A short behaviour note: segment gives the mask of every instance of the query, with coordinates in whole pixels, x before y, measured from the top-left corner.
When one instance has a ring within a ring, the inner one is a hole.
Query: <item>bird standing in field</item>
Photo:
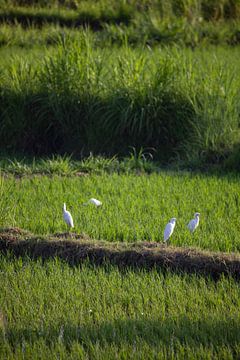
[[[176,218],[171,218],[171,219],[167,225],[166,226],[164,232],[164,243],[166,243],[169,239],[172,234],[173,233],[176,222]]]
[[[194,219],[193,219],[189,222],[187,226],[191,233],[193,233],[198,226],[199,224],[199,219],[200,213],[196,212],[194,215]]]
[[[73,220],[72,216],[69,211],[66,210],[66,205],[64,202],[63,207],[63,218],[65,222],[69,228],[69,229],[74,227]]]

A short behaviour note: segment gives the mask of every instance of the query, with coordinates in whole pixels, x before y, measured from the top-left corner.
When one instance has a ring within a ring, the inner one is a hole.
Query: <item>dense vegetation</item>
[[[14,226],[13,233],[5,231],[7,244],[14,240],[14,231],[19,232],[18,227],[31,231],[38,236],[22,233],[29,244],[44,237],[44,252],[49,255],[50,234],[57,234],[60,246],[68,248],[70,243],[61,241],[67,228],[62,218],[62,204],[66,203],[73,216],[77,238],[98,246],[102,238],[110,249],[138,247],[140,241],[162,242],[164,227],[171,217],[177,216],[177,224],[171,240],[173,253],[176,245],[228,252],[235,274],[240,262],[231,252],[240,250],[239,229],[239,175],[222,173],[227,169],[240,170],[240,86],[240,49],[240,0],[119,0],[84,1],[76,0],[0,0],[0,195],[0,228]],[[0,256],[0,358],[9,359],[204,359],[240,359],[239,316],[240,286],[230,275],[214,281],[206,276],[176,274],[154,268],[148,271],[132,271],[128,257],[125,262],[128,268],[117,269],[104,261],[97,269],[87,261],[80,267],[58,260],[35,259],[33,247],[32,258],[16,258],[5,250]],[[176,168],[208,170],[214,163],[216,169],[206,174],[162,170],[170,164]],[[190,234],[186,226],[196,210],[200,212],[200,226],[194,234]],[[92,196],[103,201],[102,207],[83,206]],[[214,255],[208,254],[215,270]],[[226,262],[221,262],[227,272]]]
[[[165,173],[160,174],[154,174],[146,176],[108,174],[72,177],[36,177],[24,178],[17,180],[13,178],[2,179],[1,192],[1,212],[0,216],[1,226],[16,226],[31,231],[36,234],[52,234],[66,231],[66,226],[62,219],[62,204],[66,203],[73,216],[75,226],[74,231],[88,236],[93,239],[102,239],[110,241],[123,241],[131,242],[143,240],[162,242],[164,227],[172,216],[177,218],[176,228],[171,241],[172,245],[189,246],[199,247],[203,249],[218,250],[230,252],[240,250],[239,231],[239,177],[207,177],[200,175]],[[193,237],[187,229],[187,224],[197,210],[201,213],[200,225]],[[93,205],[86,206],[82,205],[92,197],[99,199],[103,202],[102,208],[97,208]]]
[[[122,45],[127,41],[131,46],[144,43],[153,46],[157,44],[179,44],[189,46],[193,48],[200,45],[213,44],[220,44],[237,45],[240,41],[240,5],[238,0],[214,0],[210,1],[202,0],[183,1],[179,0],[168,1],[164,0],[130,1],[111,1],[107,0],[97,1],[33,1],[10,1],[2,0],[0,11],[0,46],[15,44],[25,47],[32,46],[36,43],[53,44],[56,36],[60,36],[63,32],[69,36],[78,38],[78,27],[87,27],[95,32],[101,46],[108,44],[115,44]],[[43,32],[44,37],[40,36]]]
[[[49,1],[41,0],[36,1],[30,0],[1,0],[0,4],[2,8],[2,13],[8,15],[15,10],[16,18],[20,8],[23,16],[25,10],[27,15],[31,15],[31,11],[36,14],[40,13],[41,19],[41,11],[48,10],[48,14],[55,10],[55,17],[61,19],[61,11],[68,18],[73,20],[82,15],[84,20],[90,22],[97,19],[101,22],[108,20],[123,22],[127,22],[132,19],[136,18],[144,12],[148,15],[154,13],[163,19],[176,18],[186,18],[189,22],[198,20],[213,21],[236,19],[240,18],[240,5],[239,0],[189,0],[191,1],[177,0],[125,0],[104,0],[96,1],[92,0],[88,1],[72,0],[53,0]],[[45,21],[48,21],[48,16],[45,11]]]
[[[239,141],[239,50],[230,53],[226,50],[197,51],[173,49],[132,49],[127,46],[120,49],[96,49],[91,35],[83,32],[78,42],[69,43],[65,40],[54,52],[36,61],[21,57],[14,57],[10,63],[1,67],[0,90],[0,103],[1,125],[0,129],[1,149],[5,149],[38,154],[57,152],[72,152],[75,156],[88,155],[90,151],[110,155],[117,154],[125,154],[129,152],[129,146],[133,146],[137,149],[149,147],[156,149],[155,157],[166,161],[177,154],[181,158],[193,162],[218,161],[232,153]]]
[[[154,271],[148,272],[119,271],[114,268],[98,269],[86,265],[80,268],[72,268],[58,260],[47,261],[43,264],[39,261],[35,262],[28,259],[14,259],[10,257],[0,259],[0,282],[1,286],[0,299],[1,306],[0,321],[0,357],[15,359],[46,359],[58,357],[64,359],[197,359],[230,359],[239,358],[240,352],[239,343],[240,339],[239,324],[240,289],[238,284],[232,280],[222,278],[218,283],[194,276],[180,276],[169,274],[163,275]]]
[[[0,43],[1,47],[0,76],[0,151],[17,152],[33,155],[48,155],[52,153],[68,153],[77,158],[88,156],[90,152],[107,156],[128,154],[131,146],[138,152],[143,148],[150,148],[155,159],[164,162],[173,161],[198,167],[204,164],[220,163],[235,169],[240,167],[239,144],[239,49],[228,46],[238,45],[240,30],[239,24],[240,8],[239,1],[228,0],[216,1],[194,0],[186,2],[181,0],[115,1],[30,1],[18,1],[2,0],[0,12]],[[213,44],[223,44],[223,48],[203,47]],[[85,29],[78,30],[81,24]]]
[[[95,268],[87,263],[78,268],[56,260],[38,261],[27,258],[14,259],[10,254],[0,259],[0,357],[19,359],[75,358],[106,359],[118,358],[149,359],[156,357],[164,359],[187,359],[218,358],[233,359],[239,357],[239,283],[228,277],[215,282],[207,278],[187,275],[161,274],[155,270],[147,271],[118,270],[105,264],[103,268]],[[68,160],[53,159],[30,166],[16,161],[2,166],[7,172],[8,178],[1,178],[0,194],[1,226],[19,226],[43,234],[65,231],[61,210],[63,201],[67,201],[67,206],[73,215],[77,232],[96,239],[126,241],[149,240],[162,241],[162,233],[166,223],[173,215],[177,216],[177,225],[171,241],[172,245],[180,245],[227,251],[239,250],[239,200],[239,178],[235,176],[212,177],[200,175],[165,173],[137,176],[132,174],[124,175],[90,175],[75,177],[23,177],[18,179],[10,177],[9,171],[23,175],[44,170],[53,173],[72,175],[76,169],[70,167]],[[82,170],[114,168],[114,158],[111,162],[89,159],[88,163],[81,162]],[[201,212],[200,226],[192,237],[185,226],[196,210]],[[103,201],[102,208],[81,205],[94,195]],[[147,163],[140,158],[139,164]]]

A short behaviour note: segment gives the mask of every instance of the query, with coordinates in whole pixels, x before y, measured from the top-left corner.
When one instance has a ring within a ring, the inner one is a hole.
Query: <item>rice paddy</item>
[[[17,226],[37,234],[52,234],[66,231],[67,227],[62,218],[62,208],[64,201],[73,216],[75,227],[74,232],[86,234],[93,239],[101,239],[109,241],[123,241],[130,242],[142,240],[162,242],[164,228],[170,218],[176,217],[177,221],[175,230],[170,241],[172,245],[193,246],[204,249],[224,251],[228,252],[240,250],[239,232],[239,196],[240,186],[238,176],[208,176],[186,173],[165,172],[145,176],[108,174],[82,176],[69,178],[54,176],[49,178],[38,176],[27,178],[3,178],[1,189],[1,226]],[[187,227],[188,222],[196,211],[200,212],[200,224],[195,233],[191,235]],[[87,206],[82,205],[93,197],[103,202],[102,207],[96,208],[92,203]]]
[[[194,276],[163,275],[155,271],[147,272],[139,272],[127,271],[123,273],[111,267],[107,269],[95,268],[88,265],[73,268],[58,260],[46,261],[43,266],[41,261],[32,261],[26,258],[15,260],[10,257],[1,258],[0,273],[1,292],[0,296],[2,320],[0,336],[1,342],[0,353],[2,358],[31,359],[45,359],[52,357],[79,359],[173,359],[199,359],[206,358],[217,359],[221,358],[230,359],[238,358],[240,354],[239,320],[240,292],[239,284],[230,279],[222,278],[218,283]]]
[[[0,0],[0,290],[0,359],[150,359],[240,359],[240,294],[239,277],[240,225],[239,221],[240,167],[239,49],[240,9],[238,0],[190,0],[97,1],[63,0]],[[172,217],[177,217],[176,226],[167,246],[163,244],[163,230]],[[74,226],[70,235],[61,215],[64,202],[73,216]],[[200,224],[192,235],[187,227],[195,212],[200,212]],[[102,201],[102,206],[85,205],[91,197]]]

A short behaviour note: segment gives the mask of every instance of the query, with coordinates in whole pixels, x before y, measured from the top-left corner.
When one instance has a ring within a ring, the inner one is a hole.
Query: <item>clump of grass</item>
[[[0,111],[3,120],[0,129],[1,147],[33,154],[65,153],[86,156],[91,152],[107,158],[117,154],[122,157],[128,154],[130,145],[137,149],[150,147],[156,149],[155,159],[167,162],[176,155],[192,164],[218,161],[227,156],[239,140],[238,78],[235,70],[236,62],[232,59],[222,61],[223,50],[210,59],[211,52],[192,53],[186,50],[182,52],[177,48],[161,50],[135,49],[125,46],[121,50],[102,50],[94,48],[94,39],[91,33],[82,32],[80,40],[73,44],[63,37],[57,51],[35,65],[27,61],[14,59],[9,67],[2,69]],[[210,60],[202,59],[205,53]],[[204,76],[207,68],[210,76]]]
[[[126,172],[132,172],[134,171],[140,173],[150,173],[159,171],[159,167],[153,161],[153,154],[155,149],[151,148],[150,149],[146,149],[140,148],[139,151],[135,148],[133,147],[130,152],[129,156],[124,158],[122,163],[120,163],[121,168]]]
[[[12,174],[16,177],[27,177],[35,175],[48,175],[77,176],[86,174],[121,173],[150,173],[159,171],[159,167],[153,161],[153,157],[152,155],[153,149],[140,149],[138,153],[134,147],[129,155],[121,159],[116,156],[109,158],[101,156],[93,156],[92,152],[88,157],[78,160],[71,159],[71,156],[65,155],[64,156],[54,155],[50,157],[36,159],[17,158],[11,159],[5,155],[0,161],[0,168],[4,175]]]
[[[38,172],[41,172],[41,169],[45,169],[43,171],[48,174],[52,174],[69,175],[69,174],[74,175],[74,170],[72,166],[71,165],[70,157],[65,155],[66,156],[60,157],[62,156],[53,156],[52,158],[48,159],[43,159],[41,160],[38,168]]]
[[[21,176],[25,175],[26,176],[30,175],[34,172],[36,168],[35,164],[35,160],[33,159],[31,166],[31,168],[29,165],[25,160],[24,158],[20,160],[16,159],[10,160],[12,159],[7,159],[1,160],[1,169],[5,172],[7,168],[7,172],[11,173],[17,176]]]
[[[215,60],[209,66],[209,71],[211,78],[203,76],[204,69],[201,69],[203,81],[198,86],[198,94],[193,98],[194,118],[190,123],[191,125],[192,136],[185,142],[184,146],[186,145],[185,153],[191,162],[197,161],[197,163],[222,163],[233,151],[234,146],[239,143],[240,135],[238,128],[238,124],[240,119],[239,112],[239,106],[237,100],[239,91],[234,73],[230,69],[226,68],[227,64],[220,64]]]
[[[90,155],[77,163],[76,164],[76,169],[81,172],[81,171],[89,173],[93,173],[100,174],[104,172],[110,173],[114,172],[118,172],[120,168],[120,162],[115,155],[111,158],[107,158],[100,156],[93,156],[93,154],[90,154]]]

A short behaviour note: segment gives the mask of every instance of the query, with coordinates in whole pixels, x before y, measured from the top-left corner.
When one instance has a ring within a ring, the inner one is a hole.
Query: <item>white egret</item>
[[[193,219],[189,222],[187,226],[191,233],[194,232],[197,227],[198,227],[199,223],[199,219],[200,213],[196,212],[194,215],[194,219]]]
[[[87,205],[91,203],[95,205],[97,207],[101,206],[102,204],[102,202],[94,198],[92,198],[86,203],[83,204],[86,205]]]
[[[169,239],[172,234],[173,233],[176,222],[176,218],[171,218],[171,219],[167,225],[166,226],[164,232],[164,243],[166,243]]]
[[[73,220],[72,216],[69,211],[66,210],[66,205],[64,202],[63,209],[63,218],[65,222],[69,228],[73,228],[74,227]]]

